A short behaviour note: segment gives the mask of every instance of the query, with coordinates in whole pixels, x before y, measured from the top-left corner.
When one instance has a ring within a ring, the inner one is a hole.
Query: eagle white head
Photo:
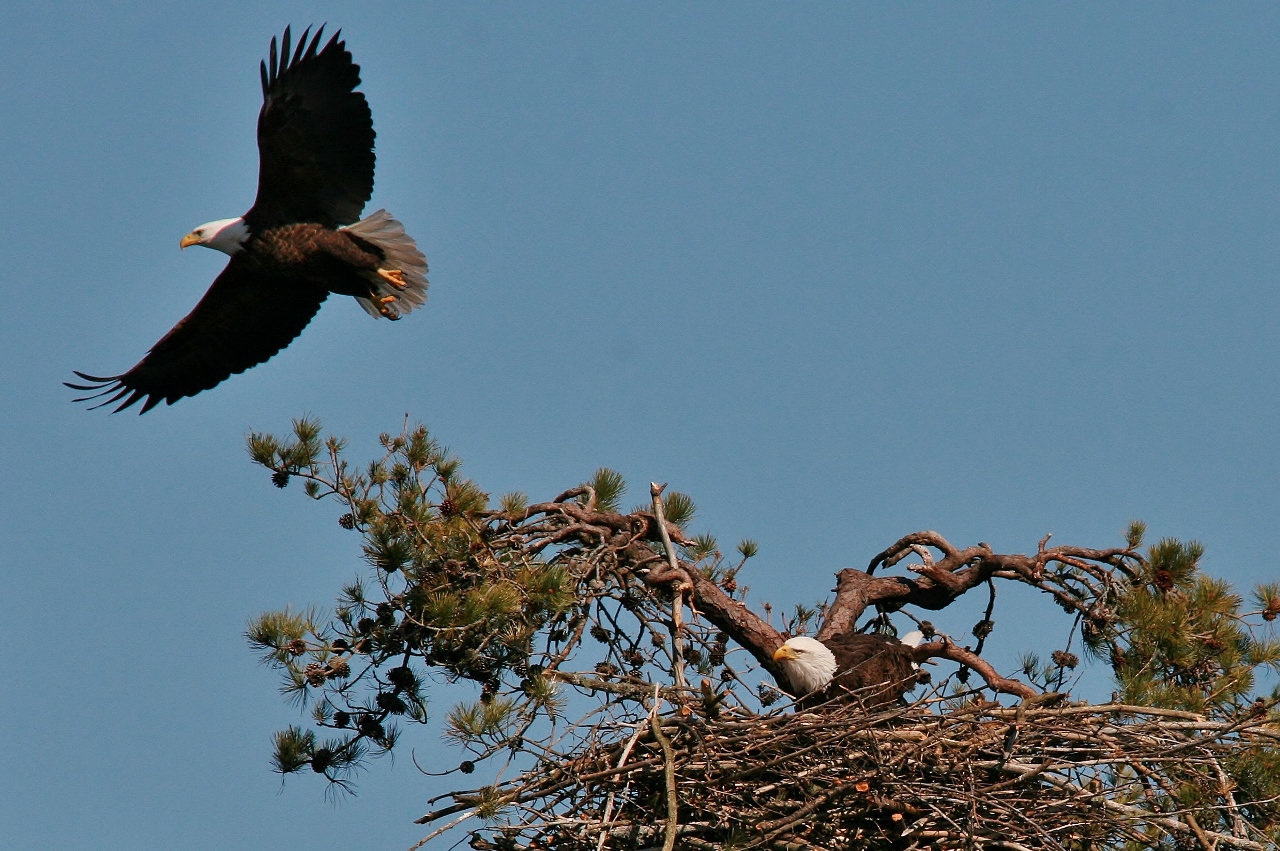
[[[242,250],[250,235],[248,227],[241,217],[209,222],[198,227],[180,240],[180,247],[184,249],[193,245],[200,245],[221,251],[231,256]]]
[[[772,658],[780,664],[793,688],[803,694],[810,694],[825,688],[833,679],[837,669],[837,662],[831,650],[819,641],[807,636],[797,636],[789,639],[778,648]]]

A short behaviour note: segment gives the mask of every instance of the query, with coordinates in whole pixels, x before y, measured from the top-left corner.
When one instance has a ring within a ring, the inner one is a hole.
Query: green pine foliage
[[[700,561],[718,553],[718,541],[712,533],[703,533],[695,536],[693,545],[684,548],[683,556],[690,561]]]
[[[336,782],[345,782],[363,754],[391,750],[398,736],[397,722],[427,720],[424,686],[428,669],[489,686],[506,671],[526,666],[538,634],[566,621],[577,599],[564,567],[547,563],[529,554],[491,548],[475,518],[489,509],[487,496],[479,487],[459,475],[460,463],[419,427],[399,436],[381,435],[384,455],[361,470],[343,459],[344,442],[320,439],[320,423],[305,417],[296,421],[289,439],[254,433],[248,439],[251,459],[271,470],[274,483],[302,477],[312,498],[335,498],[346,507],[338,524],[361,534],[364,557],[374,572],[345,587],[330,618],[322,619],[317,612],[269,612],[253,620],[246,633],[250,644],[283,673],[283,691],[301,701],[319,701],[314,718],[340,735],[322,747],[292,728],[276,737],[276,769],[286,773],[309,767]],[[506,507],[517,512],[525,500],[518,496],[505,499]],[[553,697],[540,692],[539,705],[552,706]],[[490,716],[503,703],[485,703]]]
[[[529,499],[527,495],[521,492],[512,492],[503,495],[499,502],[500,510],[507,514],[514,516],[523,513],[527,508],[529,504]]]
[[[1132,581],[1117,585],[1099,612],[1112,611],[1110,616],[1095,618],[1084,633],[1091,649],[1109,659],[1120,687],[1120,697],[1127,703],[1198,712],[1224,711],[1251,701],[1259,667],[1280,668],[1280,649],[1274,636],[1260,633],[1243,612],[1243,600],[1225,580],[1205,575],[1199,567],[1205,551],[1200,543],[1163,539],[1150,547],[1144,563]],[[1260,587],[1253,596],[1265,606],[1268,590]],[[1142,538],[1131,531],[1130,540]]]
[[[682,527],[692,522],[696,515],[696,504],[690,496],[678,491],[672,491],[665,494],[663,498],[663,510],[667,521]]]
[[[315,750],[315,732],[295,726],[291,726],[274,734],[275,746],[273,756],[273,766],[278,773],[285,774],[295,772],[309,765]]]
[[[1253,745],[1228,754],[1224,761],[1230,777],[1240,789],[1240,799],[1257,802],[1245,808],[1244,816],[1252,825],[1269,826],[1273,841],[1280,847],[1280,749]]]
[[[605,467],[600,467],[587,484],[594,492],[596,509],[600,511],[615,512],[620,511],[621,499],[626,491],[626,484],[622,474]],[[587,500],[584,495],[580,500],[585,505]]]
[[[251,621],[246,634],[251,646],[263,654],[263,660],[284,664],[292,657],[301,655],[307,648],[305,638],[316,631],[315,612],[294,613],[287,609],[279,612],[266,613]]]
[[[1132,520],[1127,528],[1125,537],[1129,549],[1135,551],[1140,549],[1143,545],[1147,531],[1147,525],[1144,521],[1138,520]]]
[[[519,707],[516,701],[510,698],[496,698],[490,700],[456,705],[448,713],[446,719],[446,736],[464,744],[483,744],[486,740],[499,742],[504,741],[509,730],[519,719]]]

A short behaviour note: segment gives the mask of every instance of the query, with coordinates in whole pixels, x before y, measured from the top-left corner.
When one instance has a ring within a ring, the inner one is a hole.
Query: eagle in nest
[[[382,209],[361,220],[361,213],[373,190],[375,158],[371,111],[359,86],[359,69],[336,32],[321,48],[323,26],[312,36],[308,27],[294,48],[288,27],[278,48],[273,36],[268,61],[260,64],[263,103],[258,118],[259,175],[256,201],[243,216],[202,224],[181,240],[180,247],[203,246],[227,253],[231,260],[193,310],[158,341],[138,364],[121,375],[102,377],[76,372],[87,384],[67,384],[74,389],[94,392],[75,401],[109,397],[94,408],[119,402],[116,412],[142,401],[141,412],[201,392],[272,357],[300,334],[330,293],[354,297],[372,316],[396,320],[426,302],[426,260],[402,225]]]
[[[870,705],[879,705],[895,701],[916,685],[919,669],[912,650],[924,638],[920,632],[912,632],[900,639],[874,634],[856,634],[829,638],[824,641],[805,636],[791,637],[772,654],[785,674],[792,694],[799,698],[799,707],[808,708],[836,699],[857,700]]]

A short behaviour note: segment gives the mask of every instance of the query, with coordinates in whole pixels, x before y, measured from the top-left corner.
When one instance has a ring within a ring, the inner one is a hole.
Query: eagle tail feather
[[[379,298],[394,297],[393,301],[375,304],[373,298],[356,297],[361,306],[375,318],[384,315],[383,310],[388,310],[391,318],[399,318],[425,303],[427,296],[427,261],[413,239],[405,231],[404,226],[382,208],[367,217],[342,228],[379,248],[385,256],[384,266],[386,270],[400,272],[405,284],[403,288],[397,287],[372,271],[366,276],[371,283],[372,296]]]

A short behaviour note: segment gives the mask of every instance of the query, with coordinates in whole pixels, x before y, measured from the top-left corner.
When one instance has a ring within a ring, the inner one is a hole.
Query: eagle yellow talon
[[[399,299],[393,295],[387,295],[379,299],[379,303],[386,304],[391,303],[396,301]]]
[[[403,272],[397,269],[378,269],[377,273],[381,278],[389,283],[396,288],[403,289],[408,286],[404,279]]]

